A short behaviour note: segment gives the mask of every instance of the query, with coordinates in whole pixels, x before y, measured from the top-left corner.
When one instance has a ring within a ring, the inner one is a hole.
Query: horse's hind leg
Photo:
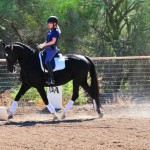
[[[44,87],[38,87],[37,89],[46,106],[47,108],[53,116],[53,120],[58,120],[58,118],[56,114],[55,108],[49,103],[46,93]]]
[[[68,103],[64,109],[64,110],[61,116],[61,119],[65,119],[65,115],[70,109],[74,103],[75,101],[79,96],[79,88],[80,84],[76,81],[74,79],[73,84],[73,94],[71,99]]]
[[[82,86],[82,88],[90,95],[91,99],[92,97],[90,90],[90,87],[86,81],[80,85]]]
[[[18,101],[20,100],[21,96],[23,96],[30,87],[29,85],[23,84],[22,84],[20,89],[18,93],[15,98],[15,99],[12,104],[10,108],[9,115],[8,114],[8,119],[14,118],[13,117],[13,115],[16,110],[16,109],[18,105]]]
[[[90,92],[90,87],[87,82],[86,80],[85,82],[83,82],[81,86],[82,86],[82,87],[90,96],[93,100],[93,105],[95,109],[98,113],[99,117],[102,118],[103,116],[103,112],[102,114],[100,109],[97,109],[96,102],[93,96],[92,95],[91,90]]]
[[[86,80],[85,82],[83,82],[81,86],[82,86],[82,87],[89,95],[93,100],[93,105],[96,110],[96,103],[90,91],[90,87],[87,82]]]

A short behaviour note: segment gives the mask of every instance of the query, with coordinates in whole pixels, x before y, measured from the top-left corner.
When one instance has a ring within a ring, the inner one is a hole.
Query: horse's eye
[[[8,53],[5,53],[6,57],[8,57]]]

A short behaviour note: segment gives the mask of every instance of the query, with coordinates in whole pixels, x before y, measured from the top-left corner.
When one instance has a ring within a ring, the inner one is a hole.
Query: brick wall
[[[7,65],[5,61],[4,60],[0,60],[0,93],[4,92],[4,91],[17,86],[20,82],[19,79],[19,74],[17,73],[13,74],[9,72],[8,73],[7,66]]]

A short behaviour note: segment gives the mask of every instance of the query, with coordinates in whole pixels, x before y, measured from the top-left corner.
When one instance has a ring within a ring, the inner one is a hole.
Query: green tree
[[[22,42],[30,45],[31,47],[36,48],[36,44],[45,41],[45,36],[48,30],[46,22],[47,18],[51,15],[57,15],[60,21],[59,25],[62,31],[61,37],[60,38],[59,47],[63,53],[75,53],[92,56],[111,56],[140,55],[144,55],[149,54],[148,50],[150,46],[149,42],[150,34],[149,26],[150,22],[149,16],[150,10],[150,2],[147,0],[143,1],[139,0],[75,0],[68,0],[64,1],[60,0],[16,0],[7,0],[3,1],[0,1],[0,31],[1,33],[0,40],[4,40],[7,42],[22,41]]]
[[[138,20],[134,19],[139,17],[139,16],[138,12],[141,7],[143,2],[139,0],[104,0],[90,1],[90,4],[85,0],[83,4],[83,5],[86,10],[88,14],[90,14],[91,19],[88,20],[89,24],[89,26],[94,29],[93,30],[95,34],[95,36],[94,40],[97,39],[97,49],[99,50],[99,54],[103,56],[115,56],[130,55],[131,48],[134,41],[131,41],[135,26],[135,21],[137,24]],[[137,30],[141,30],[138,27]]]

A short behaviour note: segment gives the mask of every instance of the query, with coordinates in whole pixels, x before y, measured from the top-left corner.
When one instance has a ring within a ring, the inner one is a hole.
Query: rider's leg
[[[47,67],[50,79],[49,77],[48,82],[48,84],[54,84],[55,81],[54,80],[53,72],[52,68],[51,63],[50,63],[53,58],[57,52],[57,51],[49,49],[45,50],[46,52],[45,64]]]
[[[71,99],[66,106],[61,116],[61,119],[64,119],[65,117],[65,115],[70,109],[73,105],[75,101],[79,96],[79,84],[74,81],[73,82],[73,94]]]
[[[53,116],[53,120],[57,120],[58,118],[56,114],[55,108],[49,103],[46,93],[44,87],[38,87],[37,89],[46,106],[47,108]]]
[[[8,119],[9,119],[13,118],[13,114],[14,114],[18,105],[18,101],[20,100],[21,96],[23,96],[30,87],[30,86],[23,84],[22,84],[20,89],[18,93],[15,98],[15,99],[11,105],[9,112],[9,114]]]
[[[51,84],[55,84],[53,72],[52,67],[50,61],[47,61],[46,64],[50,78],[50,81],[48,81],[48,85],[50,83]]]

